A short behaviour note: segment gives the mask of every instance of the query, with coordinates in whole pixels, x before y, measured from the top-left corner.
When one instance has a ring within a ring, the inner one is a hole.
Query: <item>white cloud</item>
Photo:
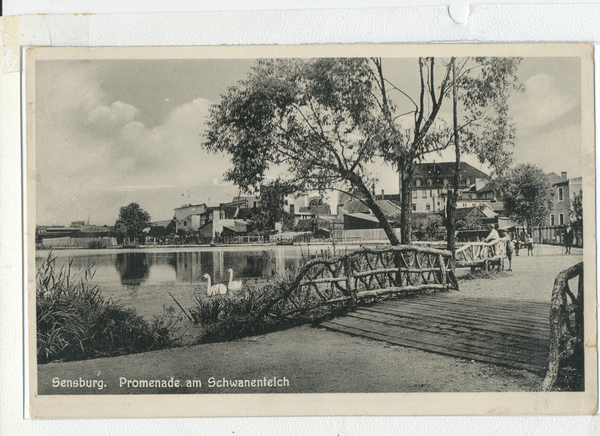
[[[231,184],[220,182],[229,163],[226,157],[209,153],[201,146],[210,100],[197,99],[175,108],[161,125],[150,128],[140,121],[141,110],[121,101],[105,102],[105,96],[98,92],[94,98],[95,104],[81,102],[62,105],[51,113],[55,122],[46,123],[38,147],[38,207],[40,220],[66,224],[73,219],[80,219],[84,210],[93,210],[98,218],[91,217],[101,223],[110,223],[116,207],[137,199],[146,200],[159,218],[169,217],[173,207],[179,205],[181,193],[190,189],[203,202],[210,196],[214,201],[227,201],[219,198],[234,190]],[[72,123],[73,117],[62,116],[69,112],[79,117],[82,123]],[[152,192],[161,191],[152,207]],[[221,194],[211,194],[216,188]],[[214,180],[220,181],[216,186]]]
[[[129,123],[136,117],[140,110],[133,106],[119,101],[115,101],[110,106],[102,105],[98,106],[88,114],[88,120],[93,124],[100,124],[113,126],[116,125],[123,125]]]
[[[525,83],[525,92],[522,94],[515,94],[513,116],[519,126],[525,129],[549,125],[553,123],[575,108],[578,104],[578,98],[562,90],[559,83],[551,76],[544,73],[540,73],[529,78]]]

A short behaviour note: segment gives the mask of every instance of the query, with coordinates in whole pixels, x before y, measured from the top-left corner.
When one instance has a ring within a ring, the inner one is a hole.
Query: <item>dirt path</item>
[[[509,392],[538,390],[542,378],[530,373],[388,344],[308,326],[302,326],[283,331],[227,343],[207,344],[118,357],[75,362],[53,363],[38,366],[39,394],[144,394],[167,393],[237,393],[420,392]],[[461,293],[470,296],[549,301],[554,278],[560,271],[582,260],[581,250],[570,256],[560,254],[560,247],[540,247],[534,257],[520,256],[514,259],[512,272],[506,271],[490,277],[460,281]],[[52,387],[62,380],[102,381],[104,388],[92,387]],[[218,387],[225,380],[248,380],[248,387]],[[165,381],[165,387],[140,387],[140,381]],[[195,387],[186,387],[186,382],[198,381]],[[175,388],[175,381],[179,381],[180,386]]]

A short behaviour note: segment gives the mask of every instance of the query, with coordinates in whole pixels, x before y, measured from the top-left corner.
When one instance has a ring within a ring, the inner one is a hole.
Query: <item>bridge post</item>
[[[447,280],[446,275],[446,269],[443,256],[442,254],[438,254],[438,260],[440,265],[441,279],[441,284],[445,286],[446,290],[448,290]]]
[[[351,272],[350,261],[348,257],[345,257],[343,264],[344,274],[346,278],[346,289],[348,293],[351,298],[350,303],[350,307],[353,311],[357,307],[357,303],[356,290],[352,286]]]

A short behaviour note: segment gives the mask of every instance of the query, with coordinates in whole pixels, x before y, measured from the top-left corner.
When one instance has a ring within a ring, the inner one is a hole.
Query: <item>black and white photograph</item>
[[[38,48],[25,50],[25,167],[29,393],[32,418],[72,417],[469,414],[591,414],[597,405],[595,203],[593,50],[586,44],[440,45],[382,45],[129,48]]]

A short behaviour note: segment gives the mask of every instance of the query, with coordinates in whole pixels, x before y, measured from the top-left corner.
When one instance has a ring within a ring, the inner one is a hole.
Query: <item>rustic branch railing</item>
[[[468,243],[456,250],[456,268],[469,267],[482,267],[489,271],[490,264],[491,265],[497,264],[499,268],[503,268],[503,261],[506,257],[506,240],[501,239],[493,242],[474,242]]]
[[[304,265],[285,288],[280,296],[264,307],[260,315],[285,316],[297,311],[305,311],[328,305],[339,304],[352,307],[356,305],[358,300],[392,294],[421,291],[459,289],[450,268],[451,253],[448,251],[416,246],[395,246],[383,248],[365,248],[331,259],[315,259]]]
[[[583,298],[584,294],[583,285],[583,261],[559,273],[555,280],[552,293],[550,316],[550,328],[551,332],[548,368],[542,387],[542,391],[548,391],[552,389],[557,380],[560,367],[567,359],[575,354],[580,353],[578,361],[578,369],[583,376]],[[577,297],[572,293],[569,287],[568,281],[578,277],[578,286]]]

